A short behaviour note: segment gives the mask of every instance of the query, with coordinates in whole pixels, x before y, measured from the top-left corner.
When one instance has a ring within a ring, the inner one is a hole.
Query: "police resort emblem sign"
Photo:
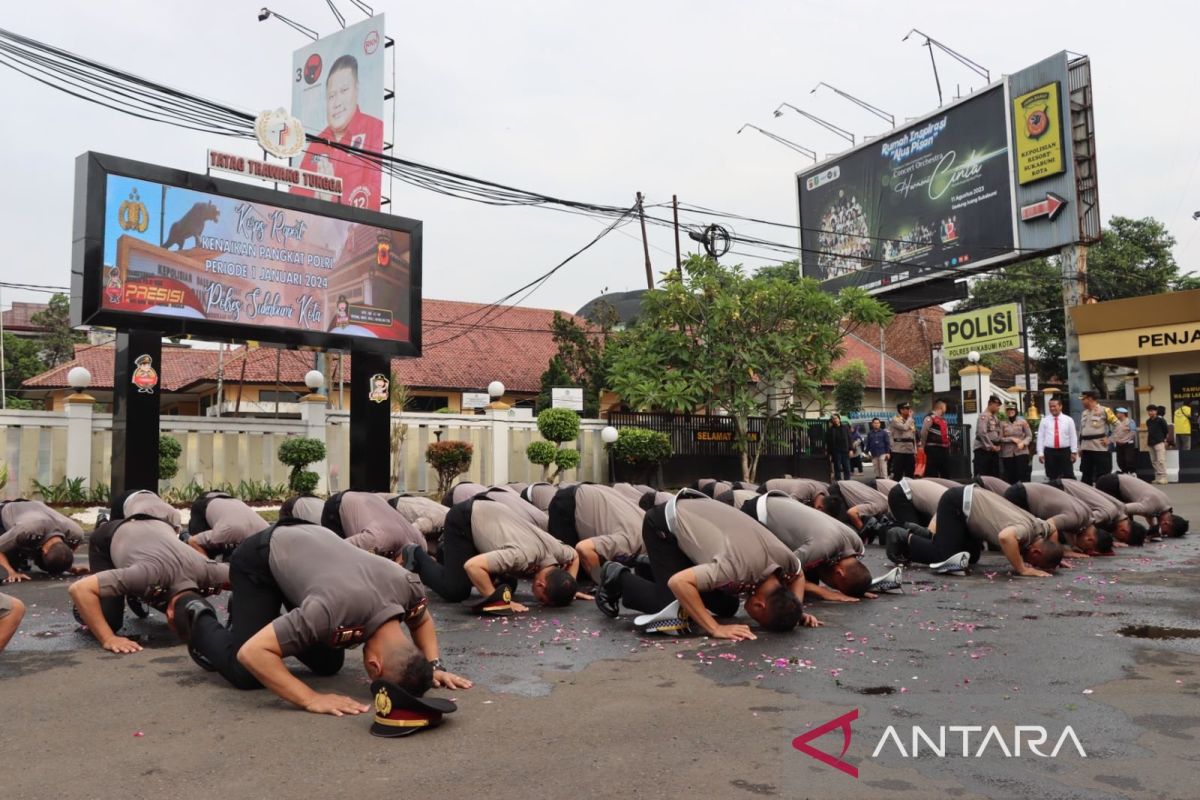
[[[158,375],[152,364],[152,357],[146,353],[135,359],[135,369],[133,373],[131,382],[137,387],[139,393],[153,394],[158,382]]]

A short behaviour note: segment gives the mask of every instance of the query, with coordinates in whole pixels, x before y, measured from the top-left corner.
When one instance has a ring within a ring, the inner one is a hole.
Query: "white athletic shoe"
[[[970,563],[970,555],[966,552],[961,552],[937,564],[931,564],[930,569],[935,574],[963,573],[968,570]]]
[[[635,626],[643,628],[645,633],[657,633],[674,636],[679,636],[692,631],[692,627],[686,610],[682,609],[677,599],[655,614],[644,614],[635,618],[634,622]]]
[[[870,586],[870,591],[884,593],[882,592],[898,591],[902,593],[903,568],[898,566],[888,572],[874,579]]]

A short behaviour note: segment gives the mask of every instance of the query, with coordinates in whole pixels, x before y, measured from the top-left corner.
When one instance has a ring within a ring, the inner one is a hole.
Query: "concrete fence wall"
[[[302,402],[300,419],[258,419],[219,417],[162,416],[160,432],[176,437],[182,446],[178,473],[169,483],[178,488],[193,482],[203,486],[254,480],[279,484],[287,481],[288,468],[276,459],[279,446],[289,436],[310,436],[327,442],[327,461],[309,467],[322,476],[322,493],[349,488],[349,414],[329,411],[321,402]],[[67,478],[86,478],[86,486],[111,485],[112,441],[112,415],[95,413],[90,404],[76,403],[61,411],[0,411],[0,460],[9,467],[9,479],[1,494],[6,498],[35,495],[34,480],[50,486]],[[482,416],[415,413],[393,414],[393,429],[404,432],[398,452],[392,451],[392,486],[401,491],[434,492],[438,476],[423,459],[427,446],[436,440],[463,440],[473,444],[474,456],[470,470],[461,478],[488,484],[541,479],[541,468],[529,463],[524,452],[529,443],[541,437],[528,410],[489,410]],[[563,476],[573,480],[602,482],[608,480],[608,461],[599,433],[606,423],[600,420],[584,420],[578,441],[564,445],[581,451],[581,465]],[[378,444],[391,450],[390,441]]]

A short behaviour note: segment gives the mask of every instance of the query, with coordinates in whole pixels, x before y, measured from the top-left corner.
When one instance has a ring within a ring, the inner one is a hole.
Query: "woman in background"
[[[881,420],[877,417],[870,420],[870,429],[868,433],[865,448],[873,463],[875,477],[887,477],[887,463],[890,457],[891,447],[890,437]]]

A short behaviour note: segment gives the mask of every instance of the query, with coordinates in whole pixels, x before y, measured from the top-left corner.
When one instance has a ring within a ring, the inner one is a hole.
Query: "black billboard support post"
[[[115,498],[121,492],[138,489],[158,491],[158,465],[160,410],[161,333],[156,331],[130,330],[117,332],[115,349],[112,444],[112,494]]]
[[[349,488],[358,491],[388,491],[390,487],[390,456],[391,392],[390,356],[384,354],[352,347],[351,356],[350,448],[350,465]]]

